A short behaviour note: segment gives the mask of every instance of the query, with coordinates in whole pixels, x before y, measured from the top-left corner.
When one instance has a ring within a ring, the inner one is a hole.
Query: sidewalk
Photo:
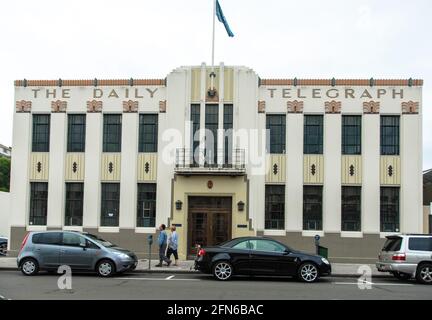
[[[156,267],[154,266],[160,262],[157,260],[152,260],[150,270],[148,260],[144,259],[140,259],[137,268],[132,272],[141,273],[199,273],[193,269],[194,264],[194,260],[180,261],[178,266],[171,265],[170,267],[165,266],[161,267]],[[332,276],[339,277],[359,277],[358,268],[363,265],[361,264],[332,263]],[[16,258],[10,257],[0,257],[0,270],[17,270],[16,262]],[[377,271],[375,265],[371,264],[365,264],[370,267],[372,271],[372,276],[377,277],[387,277],[392,276],[388,273],[382,273]]]

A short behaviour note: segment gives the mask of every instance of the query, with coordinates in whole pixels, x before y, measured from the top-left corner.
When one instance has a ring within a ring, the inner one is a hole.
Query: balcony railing
[[[222,163],[215,163],[216,161],[215,157],[198,150],[194,153],[191,149],[185,148],[177,148],[176,153],[175,172],[178,174],[190,175],[191,174],[203,174],[226,175],[244,175],[246,171],[245,166],[245,149],[233,149],[230,157],[225,155],[223,152],[219,152],[218,158],[222,159]]]

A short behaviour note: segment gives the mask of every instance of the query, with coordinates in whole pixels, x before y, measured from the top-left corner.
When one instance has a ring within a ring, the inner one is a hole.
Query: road
[[[355,278],[342,278],[338,277],[324,278],[318,283],[310,284],[300,283],[290,278],[253,278],[247,277],[237,278],[227,282],[221,282],[214,280],[211,276],[191,274],[157,274],[153,273],[141,274],[125,274],[117,277],[105,279],[89,274],[74,274],[72,278],[72,289],[60,290],[57,285],[59,276],[42,273],[34,277],[27,277],[16,271],[0,271],[0,299],[82,299],[86,300],[99,299],[159,299],[163,300],[180,299],[190,300],[207,299],[221,300],[242,299],[268,299],[272,300],[285,299],[398,299],[406,300],[413,299],[432,299],[432,286],[417,284],[413,281],[402,282],[392,278],[380,278],[372,279],[371,289],[359,289]]]

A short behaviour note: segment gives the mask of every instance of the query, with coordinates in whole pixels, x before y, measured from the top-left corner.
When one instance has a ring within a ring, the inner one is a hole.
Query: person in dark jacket
[[[168,267],[171,263],[171,260],[168,259],[166,255],[167,243],[167,234],[165,230],[166,228],[165,224],[161,224],[159,228],[160,233],[159,234],[158,238],[159,252],[159,257],[160,263],[155,266],[158,267],[162,267],[162,262],[166,262]]]

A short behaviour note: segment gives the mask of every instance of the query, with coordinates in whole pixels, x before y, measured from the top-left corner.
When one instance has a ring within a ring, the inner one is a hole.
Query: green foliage
[[[9,192],[10,184],[10,164],[11,162],[9,158],[1,157],[0,158],[0,191]]]

